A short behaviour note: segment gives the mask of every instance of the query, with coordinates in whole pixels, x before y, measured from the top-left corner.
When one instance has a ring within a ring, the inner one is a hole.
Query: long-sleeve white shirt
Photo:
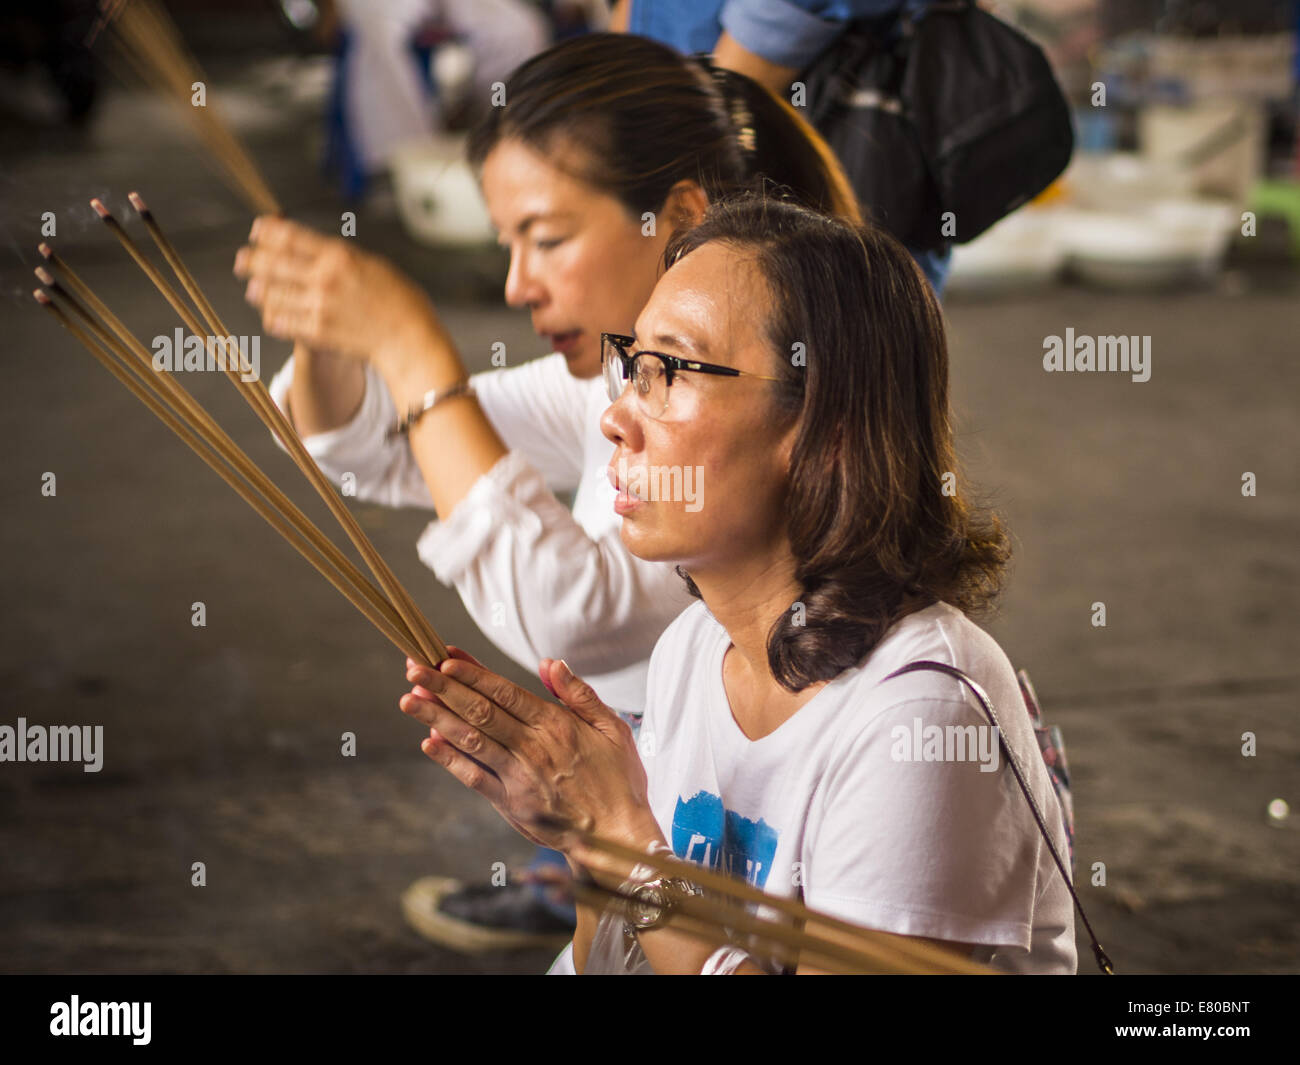
[[[601,380],[573,378],[559,353],[517,366],[473,375],[473,387],[485,414],[510,451],[480,478],[445,521],[431,521],[417,542],[418,555],[442,583],[455,586],[469,614],[495,645],[523,667],[532,671],[542,657],[563,658],[613,708],[638,714],[644,707],[648,658],[660,634],[692,600],[672,566],[635,559],[620,542],[620,520],[613,509],[616,492],[605,473],[614,448],[600,431],[599,420],[608,402]],[[406,438],[384,439],[397,417],[393,400],[378,373],[367,364],[364,399],[352,421],[331,431],[304,437],[304,446],[335,484],[352,474],[358,499],[393,506],[433,507],[431,496]],[[272,397],[286,413],[293,368],[292,357],[269,384]],[[575,490],[571,512],[553,492]]]

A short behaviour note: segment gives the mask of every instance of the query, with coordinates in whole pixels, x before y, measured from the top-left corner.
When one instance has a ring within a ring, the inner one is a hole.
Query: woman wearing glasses
[[[505,84],[506,106],[495,109],[470,140],[489,213],[511,256],[505,301],[528,309],[553,355],[468,380],[455,346],[423,292],[380,259],[281,219],[260,218],[235,263],[269,332],[296,341],[294,356],[270,386],[324,471],[337,481],[351,473],[359,499],[395,505],[433,506],[438,516],[418,541],[419,554],[441,581],[455,586],[471,616],[495,645],[530,670],[543,657],[566,658],[616,709],[641,712],[648,657],[659,635],[689,601],[671,567],[634,558],[620,542],[613,489],[606,477],[610,444],[601,436],[600,332],[611,328],[629,331],[654,286],[667,239],[699,217],[709,200],[769,177],[815,208],[856,217],[852,193],[824,143],[784,104],[741,75],[713,73],[660,44],[621,35],[593,35],[560,44],[522,65]],[[445,882],[430,879],[407,898],[407,914],[424,934],[465,950],[524,946],[565,934],[571,925],[526,888],[477,885],[444,902]],[[418,415],[402,436],[389,431],[410,410]],[[553,493],[574,490],[572,512]]]
[[[602,424],[615,449],[612,468],[697,467],[705,471],[706,501],[696,512],[675,501],[621,500],[622,541],[639,558],[676,564],[698,602],[673,621],[653,651],[641,745],[565,663],[544,660],[539,673],[563,705],[530,695],[462,657],[432,671],[407,663],[412,689],[401,709],[432,729],[422,749],[531,837],[556,846],[610,888],[629,873],[556,828],[563,822],[646,853],[658,846],[859,925],[931,942],[1015,972],[1074,972],[1072,897],[995,745],[971,744],[967,758],[910,743],[917,730],[956,728],[972,739],[988,725],[957,680],[927,671],[890,676],[911,661],[932,660],[959,668],[988,690],[1059,852],[1066,848],[1059,808],[1005,654],[966,616],[990,604],[999,584],[1007,548],[997,520],[944,489],[956,466],[949,417],[946,341],[935,297],[901,245],[875,227],[857,228],[786,203],[749,199],[712,209],[703,224],[670,244],[669,267],[637,320],[634,341],[612,337],[605,350],[610,405]],[[672,904],[690,889],[672,882],[653,885],[669,912],[643,920],[635,938],[656,973],[763,972],[762,960],[722,954],[673,927]],[[583,972],[598,918],[581,908],[571,963]]]

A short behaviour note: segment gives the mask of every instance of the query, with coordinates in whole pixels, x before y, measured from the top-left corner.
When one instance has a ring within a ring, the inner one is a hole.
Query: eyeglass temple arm
[[[780,381],[778,377],[760,374],[731,367],[726,367],[707,364],[688,363],[682,360],[682,365],[675,368],[689,371],[707,373],[726,376],[747,376],[770,381]]]

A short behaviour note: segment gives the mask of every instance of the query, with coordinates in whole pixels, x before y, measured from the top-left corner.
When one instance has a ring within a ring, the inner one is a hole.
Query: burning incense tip
[[[133,208],[142,216],[148,216],[150,212],[144,200],[138,193],[133,191],[128,194],[128,198]]]
[[[99,198],[94,198],[90,200],[90,204],[101,219],[107,220],[111,217],[110,213]]]
[[[52,306],[52,300],[49,295],[40,289],[33,290],[33,295],[37,301],[44,305],[48,305]]]
[[[51,286],[55,285],[55,278],[43,267],[39,266],[34,269],[35,274],[44,285]]]
[[[54,250],[46,243],[43,242],[38,245],[38,250],[41,255],[48,260],[54,256]]]

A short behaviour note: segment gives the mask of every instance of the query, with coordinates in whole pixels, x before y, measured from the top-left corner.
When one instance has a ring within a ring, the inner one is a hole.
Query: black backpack
[[[966,0],[932,4],[919,16],[904,15],[854,21],[803,73],[809,120],[827,140],[844,166],[865,212],[905,243],[926,250],[969,241],[1047,187],[1068,164],[1074,141],[1069,108],[1041,49],[1021,33]]]

